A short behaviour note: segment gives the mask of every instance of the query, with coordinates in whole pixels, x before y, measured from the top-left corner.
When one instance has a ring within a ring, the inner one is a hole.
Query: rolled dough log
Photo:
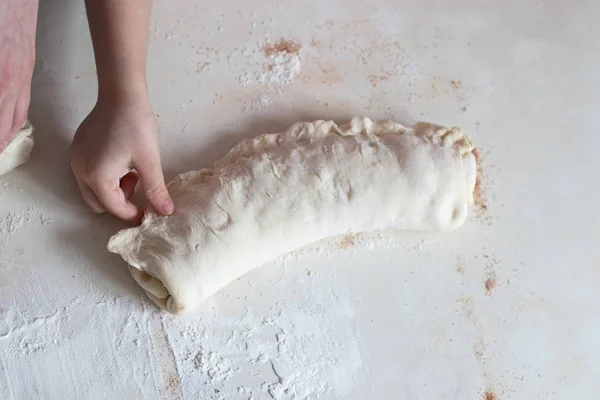
[[[6,174],[18,166],[27,162],[28,161],[32,150],[34,146],[33,131],[33,127],[28,120],[25,125],[20,129],[15,137],[0,154],[0,175]]]
[[[421,123],[409,128],[392,121],[372,121],[366,118],[354,118],[348,125],[338,126],[332,120],[296,123],[283,133],[265,134],[239,143],[211,168],[180,174],[168,187],[176,206],[176,213],[167,218],[148,211],[140,227],[122,230],[110,239],[107,250],[120,254],[129,265],[134,279],[158,305],[173,313],[189,310],[233,280],[279,255],[327,237],[346,233],[379,230],[447,231],[457,228],[465,221],[468,203],[472,202],[476,173],[476,164],[470,139],[462,130]]]

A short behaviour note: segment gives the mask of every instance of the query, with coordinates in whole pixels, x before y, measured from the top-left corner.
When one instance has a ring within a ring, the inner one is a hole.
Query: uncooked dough
[[[15,137],[0,154],[0,175],[5,174],[22,164],[26,163],[29,159],[32,150],[34,146],[33,131],[33,127],[28,120],[24,126],[20,129]]]
[[[476,176],[476,165],[471,141],[463,130],[423,123],[408,127],[392,121],[372,121],[367,118],[354,118],[349,124],[338,126],[332,120],[296,123],[283,133],[266,134],[240,142],[211,168],[182,173],[167,186],[176,206],[176,213],[167,217],[147,212],[141,226],[120,231],[108,243],[109,251],[120,254],[127,263],[135,280],[158,305],[173,313],[180,313],[189,310],[233,280],[279,255],[327,237],[353,232],[384,230],[446,231],[456,229],[465,221],[468,204],[472,202]]]

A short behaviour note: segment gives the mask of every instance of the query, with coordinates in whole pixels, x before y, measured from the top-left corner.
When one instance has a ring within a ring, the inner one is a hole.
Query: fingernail
[[[165,214],[169,215],[174,213],[175,209],[172,200],[167,200],[163,205],[163,207],[162,207]]]

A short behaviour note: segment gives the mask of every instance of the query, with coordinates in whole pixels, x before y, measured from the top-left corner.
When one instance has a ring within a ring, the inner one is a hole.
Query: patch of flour
[[[34,213],[34,208],[29,206],[26,210],[22,211],[14,212],[10,212],[0,217],[0,245],[6,242],[10,236],[14,234],[26,223],[32,222]]]
[[[322,240],[292,251],[280,256],[277,260],[281,263],[285,264],[291,261],[298,261],[303,255],[312,254],[329,259],[338,257],[341,251],[362,253],[376,249],[392,250],[400,247],[400,241],[393,235],[389,235],[383,232],[371,232],[369,233],[350,233],[343,235]]]
[[[217,311],[184,318],[166,318],[166,325],[178,364],[178,372],[187,378],[183,381],[184,391],[194,398],[213,399],[236,399],[267,400],[337,398],[347,398],[351,395],[356,382],[364,372],[357,334],[354,324],[354,311],[348,300],[340,297],[329,287],[317,284],[313,281],[300,286],[294,300],[275,304],[268,310],[255,310],[248,307],[242,316],[225,315]]]
[[[266,94],[263,94],[244,104],[243,112],[247,113],[256,114],[261,114],[265,112],[272,103],[272,99]]]
[[[0,385],[0,397],[10,399],[40,398],[40,392],[47,399],[65,398],[65,393],[85,393],[87,398],[118,398],[128,392],[127,398],[157,398],[157,394],[163,389],[162,385],[157,388],[153,377],[160,373],[155,332],[148,333],[152,320],[160,321],[160,315],[141,307],[138,295],[125,298],[115,298],[105,302],[85,303],[77,298],[57,311],[45,316],[35,316],[40,311],[22,307],[15,307],[9,303],[0,305],[0,352],[2,359],[0,366],[0,381],[6,382],[8,386]],[[48,366],[32,374],[32,366]],[[73,354],[87,354],[87,357],[77,357]]]
[[[23,189],[19,187],[12,182],[8,181],[6,181],[2,183],[2,188],[6,190],[14,190],[19,192],[23,192]]]
[[[415,251],[420,253],[424,255],[429,255],[433,253],[439,246],[440,242],[434,239],[426,238],[416,241],[406,242],[405,249],[409,251]]]
[[[301,65],[299,56],[295,54],[280,53],[274,56],[269,57],[269,61],[263,64],[260,69],[248,71],[239,76],[238,81],[242,87],[253,85],[279,85],[290,84],[301,71]]]
[[[15,235],[18,231],[28,224],[36,223],[43,226],[51,223],[52,219],[39,212],[37,212],[35,207],[30,206],[25,209],[20,211],[9,212],[4,215],[0,215],[0,244],[5,244],[11,236]]]
[[[234,369],[231,364],[230,360],[224,358],[213,351],[209,351],[203,348],[200,348],[193,358],[194,367],[201,373],[208,377],[210,382],[216,382],[229,380],[239,369]]]
[[[301,56],[300,58],[301,45],[296,47],[276,46],[269,47],[268,35],[266,42],[259,42],[254,45],[250,45],[242,49],[237,48],[228,56],[227,60],[231,69],[238,75],[238,81],[241,87],[245,87],[255,85],[278,86],[279,87],[291,84],[301,71]],[[267,46],[269,51],[264,51]]]

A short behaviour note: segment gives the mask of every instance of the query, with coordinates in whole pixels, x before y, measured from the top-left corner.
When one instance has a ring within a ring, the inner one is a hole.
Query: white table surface
[[[124,225],[111,217],[91,215],[81,201],[68,166],[67,151],[74,130],[93,105],[96,88],[93,58],[82,0],[41,1],[38,52],[30,117],[36,127],[37,145],[30,163],[0,178],[0,399],[25,399],[596,399],[600,385],[600,213],[599,209],[600,87],[600,1],[511,1],[307,0],[295,3],[282,1],[156,1],[152,23],[149,74],[153,103],[161,124],[165,176],[209,165],[242,137],[281,130],[299,120],[330,119],[343,122],[356,115],[394,119],[407,123],[423,120],[466,128],[483,155],[487,212],[473,213],[463,228],[448,234],[406,233],[360,236],[352,240],[335,239],[279,259],[235,281],[190,314],[178,318],[159,311],[137,287],[120,258],[105,251],[106,240]],[[244,77],[260,71],[268,61],[260,47],[281,37],[299,39],[301,70],[289,85],[242,85]],[[485,289],[488,279],[495,279],[496,287]]]

